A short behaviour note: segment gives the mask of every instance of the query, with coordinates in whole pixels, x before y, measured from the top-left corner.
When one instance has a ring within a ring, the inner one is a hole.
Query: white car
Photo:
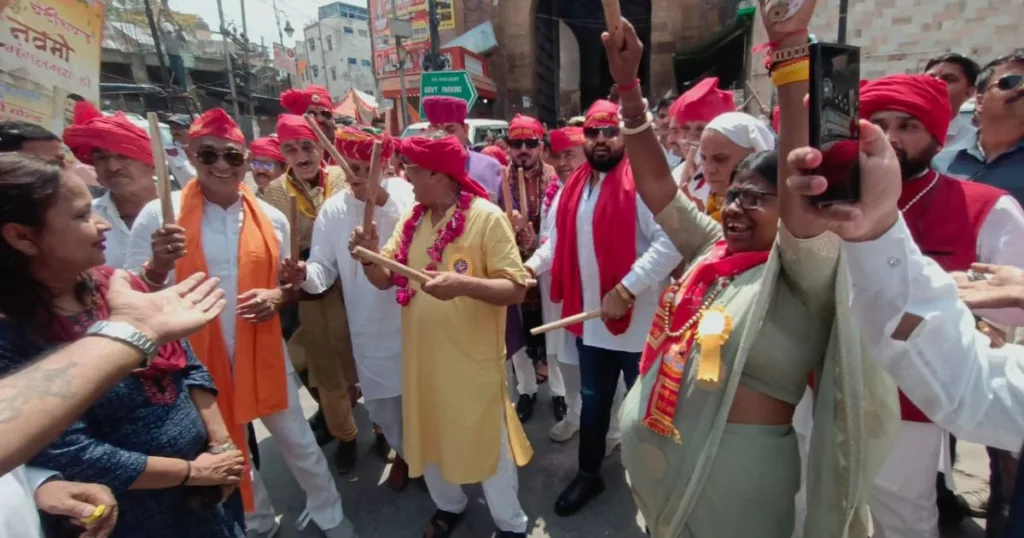
[[[467,119],[465,123],[469,126],[468,139],[469,145],[474,146],[484,142],[485,138],[489,135],[496,139],[507,135],[509,126],[507,122],[502,120],[484,119]],[[420,134],[429,129],[429,123],[425,122],[420,122],[408,126],[402,133],[401,138],[406,138]]]

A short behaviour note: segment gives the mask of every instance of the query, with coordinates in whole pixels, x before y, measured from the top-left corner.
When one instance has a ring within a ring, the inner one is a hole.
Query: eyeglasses
[[[595,140],[601,136],[607,139],[610,139],[618,137],[620,133],[620,129],[617,127],[609,126],[607,127],[590,127],[584,129],[584,136],[590,140]]]
[[[222,156],[227,164],[233,167],[237,167],[242,166],[245,162],[245,154],[236,150],[229,150],[222,152],[209,148],[201,148],[196,153],[197,160],[202,164],[208,166],[214,165]]]
[[[741,208],[751,210],[761,208],[766,197],[775,197],[777,194],[754,189],[728,189],[725,196],[726,201],[726,205],[730,205],[734,202],[738,201]]]
[[[540,139],[528,139],[526,140],[517,139],[513,140],[509,140],[508,143],[511,148],[517,150],[522,149],[524,146],[529,149],[535,149],[539,147],[540,143]]]
[[[257,161],[255,160],[250,162],[251,168],[254,172],[272,172],[274,169],[276,164],[274,162],[266,161]]]
[[[333,120],[333,112],[329,110],[321,110],[317,111],[309,111],[308,113],[313,115],[323,120]]]
[[[1010,74],[1002,77],[996,81],[996,87],[1003,91],[1011,91],[1020,88],[1024,85],[1024,75],[1020,74]]]

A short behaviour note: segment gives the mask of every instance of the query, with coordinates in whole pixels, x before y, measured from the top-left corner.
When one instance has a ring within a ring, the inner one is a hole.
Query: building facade
[[[318,8],[319,20],[305,27],[301,47],[296,56],[305,60],[305,69],[300,72],[300,86],[315,84],[325,86],[337,102],[352,88],[362,91],[371,95],[376,95],[376,82],[373,71],[372,52],[367,9],[338,2]]]

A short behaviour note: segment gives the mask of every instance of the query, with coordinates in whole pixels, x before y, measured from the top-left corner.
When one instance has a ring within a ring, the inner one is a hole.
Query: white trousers
[[[538,388],[535,369],[532,360],[528,355],[525,347],[514,353],[511,360],[513,372],[517,383],[517,394],[536,395]]]
[[[936,504],[936,471],[939,465],[945,432],[935,424],[902,421],[896,440],[886,462],[876,478],[870,505],[875,531],[875,538],[938,538],[938,512]]]
[[[552,397],[558,396],[564,398],[566,395],[566,390],[561,370],[559,366],[559,362],[556,355],[548,354],[547,357],[549,390]]]
[[[481,485],[495,525],[502,531],[524,533],[527,529],[528,519],[518,499],[518,482],[517,469],[511,454],[506,427],[502,419],[501,433],[502,437],[499,462],[496,474],[483,481]],[[457,514],[462,513],[466,508],[468,500],[461,485],[453,484],[444,479],[439,468],[431,463],[424,466],[424,477],[431,497],[438,509]]]
[[[363,401],[372,422],[380,427],[386,439],[393,449],[400,455],[402,454],[402,395],[391,397]]]
[[[285,410],[266,416],[260,419],[275,441],[282,457],[306,495],[306,508],[315,523],[323,530],[339,526],[344,518],[341,498],[324,454],[317,443],[299,403],[297,388],[299,382],[294,373],[289,373],[287,383],[289,407]],[[265,485],[251,461],[255,511],[244,515],[246,528],[264,532],[273,527],[276,513]]]

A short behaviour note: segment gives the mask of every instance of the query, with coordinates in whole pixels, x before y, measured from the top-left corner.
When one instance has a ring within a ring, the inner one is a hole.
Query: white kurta
[[[103,196],[92,201],[92,211],[103,218],[111,227],[105,235],[105,265],[117,268],[125,268],[125,262],[128,246],[130,229],[121,217],[112,199],[109,189]]]
[[[549,354],[555,354],[560,362],[573,365],[578,365],[578,351],[575,344],[575,336],[564,329],[558,329],[545,333],[546,345]],[[549,274],[543,274],[538,277],[538,285],[540,286],[542,302],[542,314],[544,323],[549,323],[561,319],[562,315],[561,303],[556,303],[551,300],[551,278]],[[555,211],[559,197],[556,193],[550,206],[541,208],[541,216],[539,238],[541,246],[548,241],[555,224]]]
[[[620,281],[636,298],[632,311],[632,319],[627,332],[617,336],[610,333],[601,319],[587,320],[583,325],[583,343],[588,346],[618,351],[642,352],[659,297],[667,285],[669,275],[683,259],[665,233],[655,221],[652,213],[637,195],[636,202],[636,257],[630,272]],[[592,187],[587,186],[576,214],[577,245],[584,311],[599,310],[602,300],[595,245],[602,238],[595,238],[593,227],[594,213],[606,175],[601,172],[598,183]],[[525,264],[538,275],[548,272],[553,267],[557,231],[555,226],[550,226],[548,239]],[[551,206],[556,208],[561,198],[561,191]],[[554,209],[550,218],[554,220]]]
[[[357,200],[346,190],[332,197],[323,204],[314,224],[310,256],[307,262],[307,279],[301,288],[310,293],[322,293],[332,285],[337,278],[341,280],[345,303],[355,309],[348,318],[356,367],[364,396],[368,401],[401,395],[402,385],[402,346],[401,307],[396,303],[394,289],[380,291],[368,279],[359,262],[352,258],[348,248],[348,242],[355,228],[362,225],[365,203]],[[412,186],[403,179],[392,177],[383,180],[382,185],[390,196],[384,207],[377,207],[374,213],[379,238],[390,238],[401,219],[415,203]]]

